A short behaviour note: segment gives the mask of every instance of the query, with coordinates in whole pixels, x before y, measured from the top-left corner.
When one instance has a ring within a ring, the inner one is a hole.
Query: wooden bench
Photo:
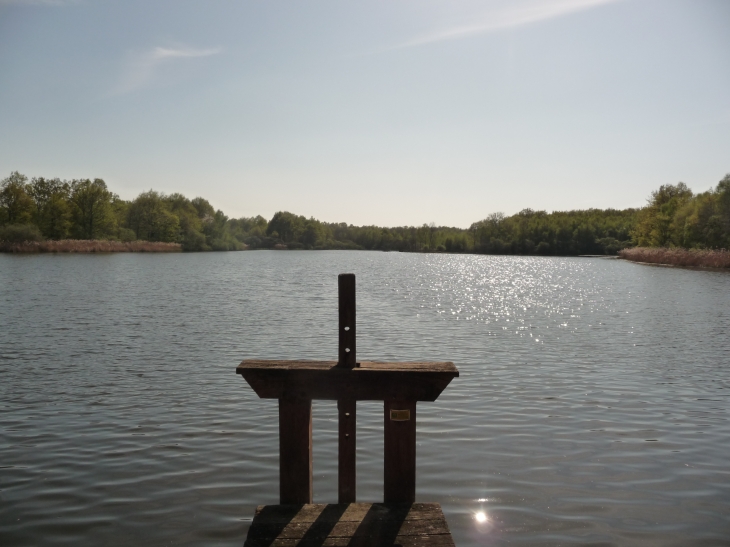
[[[321,361],[243,360],[236,370],[261,398],[279,399],[280,480],[280,506],[259,506],[246,545],[305,545],[297,542],[317,538],[313,545],[338,545],[357,540],[353,545],[453,545],[439,504],[415,504],[416,450],[416,403],[436,400],[452,379],[460,375],[452,362],[356,362],[355,275],[342,273],[339,277],[339,361]],[[384,504],[356,504],[356,404],[357,400],[382,400],[384,404]],[[338,404],[338,505],[313,505],[312,476],[312,403],[314,399],[336,400]],[[301,532],[302,536],[292,537],[288,535]],[[327,534],[321,532],[331,525]]]

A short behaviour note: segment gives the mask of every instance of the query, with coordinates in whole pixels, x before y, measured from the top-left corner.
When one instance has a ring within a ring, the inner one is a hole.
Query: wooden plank
[[[315,538],[304,540],[300,539],[268,538],[252,538],[246,541],[245,547],[380,547],[384,546],[415,547],[455,547],[454,541],[450,535],[435,535],[431,536],[396,536],[391,543],[383,542],[381,538],[373,537],[347,537],[343,538],[339,537]]]
[[[267,539],[257,538],[246,541],[245,547],[379,547],[383,546],[416,547],[455,547],[454,541],[450,535],[437,536],[397,536],[392,543],[384,543],[378,538],[328,538],[315,538],[311,540],[291,539]]]
[[[386,532],[396,535],[431,535],[448,533],[444,520],[397,521],[381,520],[379,521],[369,521],[371,527],[377,527],[380,532],[376,532],[372,530],[368,530],[367,526],[360,531],[360,535],[378,535]],[[333,526],[331,532],[325,537],[352,537],[356,533],[363,523],[349,522],[338,522]],[[304,524],[299,524],[299,531],[292,531],[288,537],[303,537],[303,535],[297,536],[301,531],[306,529]]]
[[[339,344],[338,359],[338,363],[340,367],[353,368],[356,366],[356,321],[355,274],[339,274],[338,279]]]
[[[245,547],[344,546],[379,546],[398,545],[411,547],[420,546],[434,546],[441,547],[454,545],[447,523],[439,504],[435,503],[421,504],[375,504],[353,503],[353,504],[262,506],[258,508],[245,543]]]
[[[259,368],[268,370],[275,369],[288,370],[292,369],[301,370],[324,370],[337,369],[338,362],[334,361],[318,360],[274,360],[248,359],[242,361],[236,370],[240,374],[242,370]],[[349,371],[355,373],[361,373],[366,370],[412,371],[417,370],[436,372],[454,372],[458,377],[458,371],[452,362],[446,361],[442,362],[420,361],[396,362],[362,361],[358,370]]]
[[[279,399],[280,479],[280,504],[311,504],[313,499],[312,436],[312,406],[311,399]]]
[[[413,503],[415,499],[416,457],[416,401],[386,400],[384,404],[384,499],[385,503],[393,503],[402,502]]]
[[[338,444],[338,503],[342,504],[356,502],[356,401],[352,399],[338,400],[338,417],[339,421]]]
[[[236,369],[261,398],[304,398],[337,400],[341,399],[372,400],[399,399],[421,401],[434,401],[455,376],[460,374],[452,362],[377,363],[373,362],[362,362],[359,367],[351,369],[340,367],[333,361],[274,361],[248,360],[242,362]]]
[[[292,522],[314,522],[320,515],[323,510],[328,504],[283,504],[279,505],[261,505],[257,507],[254,517],[254,521],[261,524],[286,524]]]
[[[262,524],[311,522],[328,518],[328,514],[323,513],[324,508],[335,504],[306,504],[302,505],[278,505],[258,506],[254,517],[257,522]],[[401,504],[365,503],[341,504],[345,509],[336,521],[352,521],[361,522],[368,512],[371,519],[386,519],[393,518],[393,510]],[[439,504],[419,502],[405,505],[409,508],[404,520],[431,520],[442,518],[443,514]]]

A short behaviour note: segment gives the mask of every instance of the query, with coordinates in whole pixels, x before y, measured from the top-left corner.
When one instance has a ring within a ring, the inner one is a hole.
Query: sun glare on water
[[[477,522],[482,523],[486,522],[487,520],[487,515],[483,512],[480,511],[475,514],[475,518]]]

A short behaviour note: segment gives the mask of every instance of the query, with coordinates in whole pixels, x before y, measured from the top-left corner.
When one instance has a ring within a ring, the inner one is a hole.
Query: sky
[[[641,207],[658,186],[683,181],[696,191],[709,190],[730,170],[730,2],[726,0],[388,0],[352,1],[105,0],[0,0],[0,179],[17,170],[30,177],[101,178],[125,200],[150,189],[204,197],[230,217],[272,215],[280,209],[330,222],[390,226],[430,224],[466,227],[494,212]]]

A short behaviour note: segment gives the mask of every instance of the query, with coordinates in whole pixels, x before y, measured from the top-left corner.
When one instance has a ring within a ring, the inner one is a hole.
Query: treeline
[[[323,222],[288,212],[277,212],[269,221],[262,217],[229,218],[202,197],[190,199],[180,194],[165,195],[151,190],[130,201],[122,200],[100,179],[65,180],[40,178],[30,179],[14,171],[0,183],[0,241],[21,241],[61,240],[71,238],[86,240],[139,241],[178,243],[187,251],[259,249],[361,249],[391,251],[430,252],[436,251],[505,254],[575,255],[584,254],[616,254],[619,250],[637,245],[700,248],[730,247],[730,174],[715,189],[694,196],[684,183],[663,186],[651,195],[648,206],[642,209],[604,210],[596,209],[551,213],[526,209],[512,216],[495,213],[465,229],[431,225],[388,228]]]
[[[718,183],[717,187],[706,192],[695,194],[683,183],[672,185],[664,185],[651,194],[648,205],[639,212],[635,229],[633,233],[636,244],[642,247],[675,247],[689,249],[730,249],[730,173]]]
[[[28,181],[27,177],[14,171],[0,185],[0,240],[17,241],[63,240],[69,238],[84,240],[146,241],[180,243],[184,250],[194,251],[211,250],[236,250],[244,248],[233,228],[239,221],[232,221],[219,210],[215,210],[207,200],[199,197],[191,200],[180,194],[164,195],[154,191],[144,192],[132,201],[123,200],[109,189],[102,179],[80,179],[68,181],[38,177]]]

